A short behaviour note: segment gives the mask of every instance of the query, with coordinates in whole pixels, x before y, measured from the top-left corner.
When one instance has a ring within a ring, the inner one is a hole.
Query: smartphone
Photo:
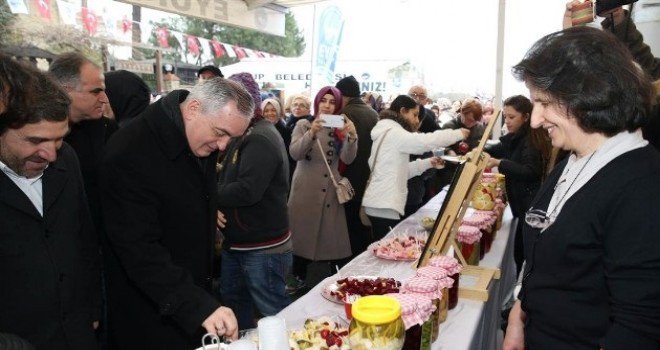
[[[323,126],[325,127],[332,128],[336,128],[340,129],[344,128],[344,116],[342,115],[337,115],[321,114],[320,117],[324,122]]]

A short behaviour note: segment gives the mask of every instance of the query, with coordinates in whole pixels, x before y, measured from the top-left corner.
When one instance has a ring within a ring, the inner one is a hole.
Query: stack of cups
[[[288,334],[286,328],[285,320],[276,316],[263,317],[258,322],[259,350],[274,350],[289,349]]]

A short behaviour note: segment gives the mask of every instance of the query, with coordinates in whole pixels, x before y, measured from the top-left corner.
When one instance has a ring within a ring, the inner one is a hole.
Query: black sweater
[[[225,237],[225,248],[239,250],[250,250],[268,248],[285,242],[290,235],[287,208],[287,198],[289,190],[289,166],[284,142],[273,124],[266,120],[261,120],[255,124],[251,131],[243,139],[233,143],[227,152],[219,178],[218,193],[218,209],[223,212],[227,220],[226,226],[223,230]]]
[[[660,155],[651,145],[622,154],[602,168],[591,180],[566,201],[554,224],[543,232],[525,225],[523,235],[527,260],[520,297],[523,309],[526,313],[525,340],[528,350],[559,349],[656,350],[660,348],[660,222]],[[565,160],[551,174],[542,186],[532,204],[533,208],[547,209],[553,190],[566,164]]]
[[[506,189],[508,198],[511,205],[514,216],[522,218],[527,210],[540,185],[543,172],[543,167],[541,153],[531,145],[528,132],[519,131],[521,132],[508,134],[500,138],[500,143],[487,148],[487,152],[495,158],[502,159],[498,168],[499,172],[506,176]]]

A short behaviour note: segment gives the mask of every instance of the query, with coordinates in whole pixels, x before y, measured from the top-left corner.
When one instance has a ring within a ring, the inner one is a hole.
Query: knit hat
[[[261,102],[261,93],[258,85],[251,74],[246,72],[242,72],[231,75],[228,79],[232,80],[239,83],[243,85],[248,92],[252,96],[255,106],[254,117],[262,117]]]
[[[355,77],[351,75],[343,78],[336,83],[336,88],[340,90],[343,96],[350,97],[360,97],[360,89],[359,84]]]
[[[208,72],[212,73],[215,77],[219,77],[224,78],[224,76],[219,68],[212,65],[208,65],[203,67],[198,70],[197,74],[198,78],[203,72]]]

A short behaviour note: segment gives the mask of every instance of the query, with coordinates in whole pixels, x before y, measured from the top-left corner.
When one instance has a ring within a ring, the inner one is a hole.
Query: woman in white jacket
[[[448,130],[439,130],[432,133],[417,133],[419,108],[416,102],[409,95],[399,95],[391,104],[389,109],[383,110],[380,115],[380,120],[372,130],[371,135],[373,142],[370,158],[368,162],[372,172],[370,181],[363,198],[362,204],[372,224],[375,239],[379,240],[389,232],[389,228],[395,226],[400,221],[403,214],[407,195],[407,180],[422,173],[432,167],[441,168],[443,164],[439,158],[434,157],[412,161],[409,160],[411,154],[422,154],[436,148],[448,146],[466,138],[469,133],[468,129]]]

